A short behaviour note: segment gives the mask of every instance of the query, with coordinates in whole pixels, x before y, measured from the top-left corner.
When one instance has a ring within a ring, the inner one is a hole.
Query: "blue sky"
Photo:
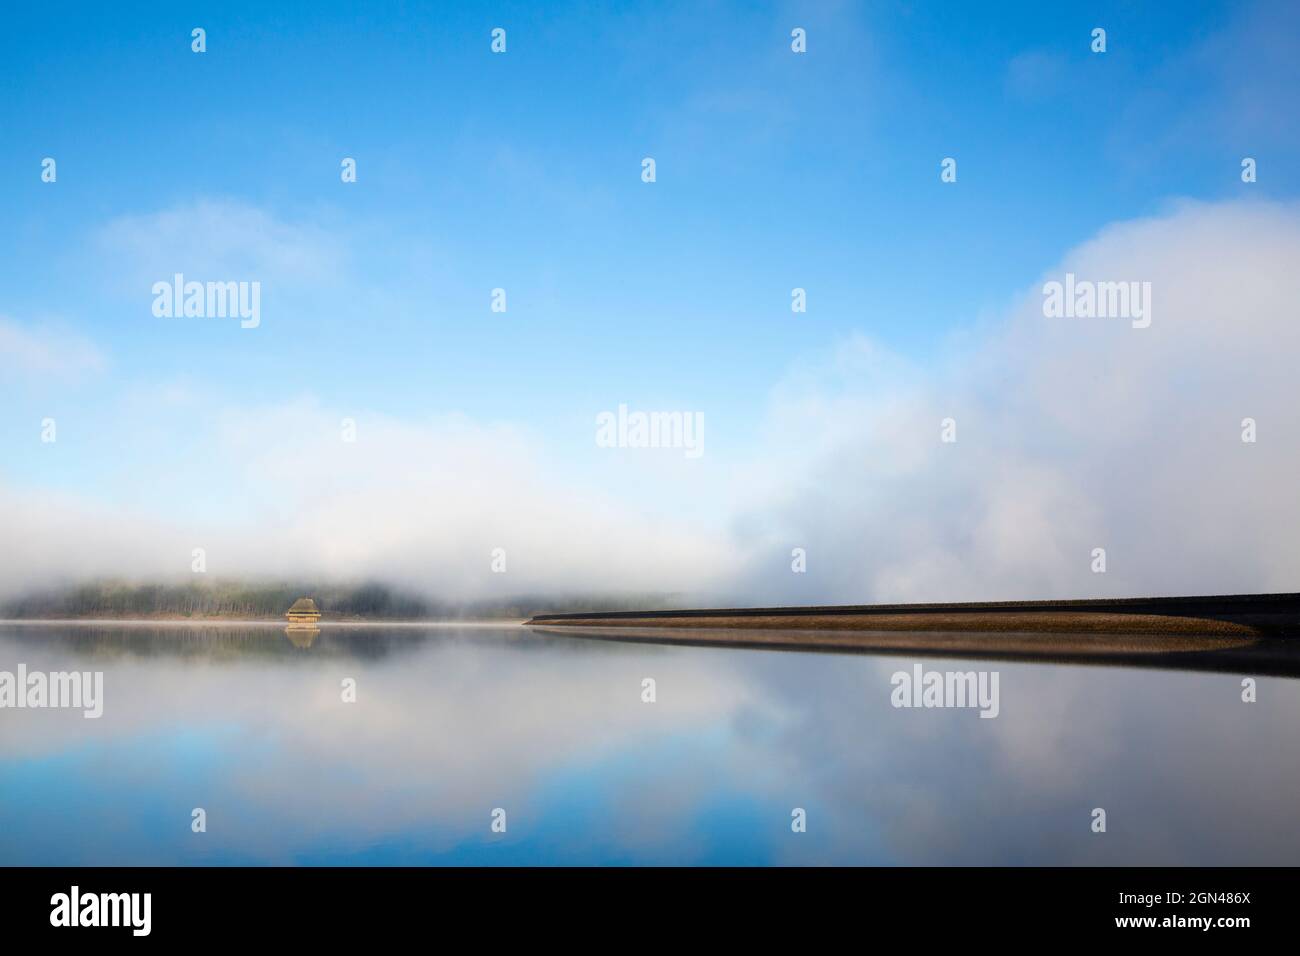
[[[973,337],[982,336],[1063,255],[1114,223],[1162,214],[1180,200],[1286,202],[1296,197],[1296,7],[1280,3],[908,4],[351,4],[42,4],[7,9],[0,24],[0,317],[24,339],[90,357],[57,375],[4,369],[0,478],[17,489],[60,488],[106,504],[145,504],[170,492],[138,479],[201,456],[186,421],[157,412],[157,393],[201,395],[201,406],[273,407],[296,401],[410,422],[454,414],[527,431],[559,470],[588,468],[593,414],[617,406],[706,410],[711,448],[740,462],[765,451],[772,389],[800,364],[861,335],[927,377]],[[263,326],[154,318],[149,285],[185,268],[192,278],[261,280]],[[56,461],[31,441],[34,423],[52,414],[67,437]],[[790,289],[807,288],[808,313],[790,313]],[[1241,157],[1257,158],[1259,182],[1240,182]],[[357,159],[358,183],[340,183],[341,158]],[[508,290],[508,313],[488,310],[493,287]],[[807,29],[808,53],[791,53],[791,28]],[[58,183],[41,183],[40,161],[57,158]],[[958,160],[958,182],[940,183],[942,158]],[[492,28],[507,29],[507,53],[490,53]],[[207,52],[190,51],[190,29],[207,29]],[[1107,52],[1090,52],[1091,29],[1107,29]],[[656,158],[657,182],[640,181],[644,156]],[[686,509],[699,496],[679,488],[670,498]],[[199,275],[213,261],[244,272]],[[198,508],[191,488],[172,503]]]

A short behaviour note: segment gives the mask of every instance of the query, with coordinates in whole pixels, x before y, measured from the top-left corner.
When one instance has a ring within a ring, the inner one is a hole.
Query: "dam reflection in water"
[[[1300,833],[1292,823],[1300,784],[1300,685],[1272,647],[1201,670],[1185,660],[1174,669],[888,654],[801,653],[602,641],[513,627],[325,627],[310,635],[276,626],[0,625],[0,671],[103,671],[104,716],[87,721],[78,710],[0,709],[0,864],[467,863],[1278,864],[1300,863]],[[891,706],[892,676],[921,662],[927,670],[998,671],[1001,702],[996,719],[981,719],[975,709],[902,709]],[[1254,704],[1241,699],[1252,660],[1259,660]],[[1094,807],[1107,809],[1107,833],[1090,831]],[[807,832],[791,832],[792,809],[806,810]],[[191,832],[191,812],[206,810],[207,833]],[[506,810],[506,833],[490,831],[495,808]],[[643,702],[645,679],[654,680],[655,702]]]

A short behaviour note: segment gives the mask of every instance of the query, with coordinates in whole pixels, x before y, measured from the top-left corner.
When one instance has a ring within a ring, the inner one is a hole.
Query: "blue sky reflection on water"
[[[1300,744],[1289,731],[1300,708],[1296,682],[1260,677],[1258,703],[1241,703],[1239,675],[926,659],[926,669],[998,670],[1002,712],[989,721],[972,710],[901,710],[890,707],[890,674],[913,666],[914,658],[677,647],[584,640],[532,633],[522,628],[326,629],[310,648],[296,648],[275,628],[178,628],[0,625],[0,670],[104,670],[106,708],[100,720],[83,720],[79,711],[0,710],[0,864],[808,864],[1297,863],[1300,838],[1292,824]],[[1090,833],[1090,810],[1107,808],[1108,833]],[[507,810],[507,833],[490,833],[490,814],[497,806]],[[357,680],[358,701],[345,705],[338,689],[346,676]],[[807,809],[808,832],[791,833],[790,811]],[[190,832],[193,807],[208,811],[208,832]],[[640,702],[643,677],[657,680],[657,703]]]

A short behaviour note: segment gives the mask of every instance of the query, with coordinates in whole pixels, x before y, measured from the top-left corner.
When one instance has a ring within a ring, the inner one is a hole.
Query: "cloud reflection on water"
[[[0,863],[425,863],[1288,863],[1300,860],[1300,838],[1290,824],[1300,770],[1300,746],[1287,729],[1300,713],[1300,683],[1261,677],[1258,704],[1241,703],[1239,676],[926,658],[926,668],[1001,671],[1001,715],[984,721],[972,710],[897,710],[889,705],[891,673],[911,667],[914,658],[656,646],[540,635],[521,628],[327,629],[306,648],[272,628],[179,628],[0,625],[0,669],[104,670],[104,718],[84,721],[76,711],[0,711]],[[1091,834],[1089,812],[1105,806],[1110,832]],[[508,833],[488,832],[493,807],[508,809]],[[208,810],[208,833],[190,833],[190,809]],[[790,833],[790,809],[808,810],[808,833]],[[356,678],[358,703],[341,702],[340,681]],[[643,677],[657,680],[657,703],[640,702]]]

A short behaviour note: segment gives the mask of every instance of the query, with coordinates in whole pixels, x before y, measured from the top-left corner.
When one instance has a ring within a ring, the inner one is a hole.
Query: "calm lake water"
[[[1299,864],[1300,681],[1259,676],[1257,703],[1242,703],[1241,675],[1122,668],[667,646],[552,636],[517,627],[325,628],[309,646],[295,646],[280,628],[0,625],[0,671],[103,671],[103,717],[85,720],[79,710],[0,709],[0,864]],[[919,663],[927,670],[998,671],[999,714],[990,720],[973,709],[893,708],[891,675]],[[191,832],[193,808],[206,810],[207,832]],[[1092,833],[1092,809],[1107,813],[1107,833]],[[806,833],[791,832],[792,809],[806,811]],[[656,702],[642,702],[644,678],[655,680]],[[505,833],[490,829],[497,808],[505,810]],[[355,680],[356,702],[342,700],[347,679]]]

